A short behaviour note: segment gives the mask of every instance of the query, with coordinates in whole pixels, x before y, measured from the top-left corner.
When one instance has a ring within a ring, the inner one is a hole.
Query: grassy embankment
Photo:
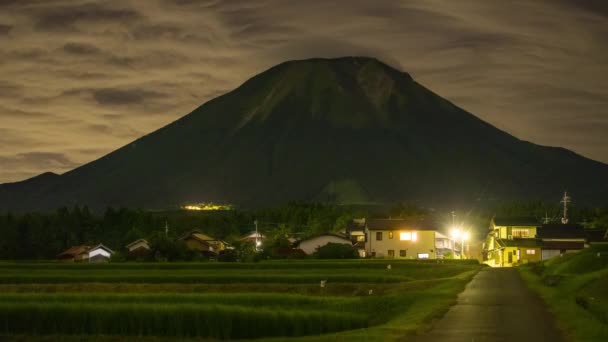
[[[542,263],[527,265],[519,268],[521,274],[531,288],[539,293],[556,316],[560,327],[573,341],[608,341],[608,245],[603,245],[583,250],[579,253],[567,254],[562,257],[557,257]]]
[[[265,262],[253,264],[193,263],[157,264],[109,264],[105,265],[37,263],[33,264],[0,263],[0,338],[19,339],[67,340],[95,336],[97,340],[129,340],[136,336],[145,340],[155,340],[169,337],[184,339],[202,337],[217,339],[272,338],[297,337],[301,340],[391,340],[413,333],[428,326],[431,320],[444,312],[478,269],[478,265],[386,260],[355,260],[351,261],[315,261]],[[320,280],[328,280],[324,289],[319,286]],[[385,269],[390,262],[392,270]]]

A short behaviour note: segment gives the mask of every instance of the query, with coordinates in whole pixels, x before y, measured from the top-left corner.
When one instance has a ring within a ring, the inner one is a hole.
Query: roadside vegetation
[[[460,263],[454,261],[447,263],[387,260],[349,260],[333,261],[285,260],[254,263],[132,263],[107,264],[0,263],[0,339],[47,340],[68,340],[96,336],[97,340],[128,340],[133,337],[152,339],[167,337],[185,339],[196,338],[235,339],[299,337],[303,340],[386,340],[397,339],[427,327],[433,319],[440,316],[455,300],[456,296],[480,267],[472,262]]]
[[[519,268],[522,276],[531,288],[539,293],[557,318],[561,329],[572,339],[576,341],[608,341],[608,245],[597,245],[577,253],[566,254],[561,257],[551,259],[546,262],[526,265]]]

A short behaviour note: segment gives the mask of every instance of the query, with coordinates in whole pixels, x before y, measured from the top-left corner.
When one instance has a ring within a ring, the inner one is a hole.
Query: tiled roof
[[[59,254],[58,253],[58,257],[73,257],[80,254],[88,252],[91,248],[90,246],[83,245],[79,245],[77,246],[73,246],[65,251]]]

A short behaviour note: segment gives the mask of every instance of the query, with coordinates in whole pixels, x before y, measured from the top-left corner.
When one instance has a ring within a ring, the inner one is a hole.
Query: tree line
[[[323,233],[341,231],[352,218],[366,217],[423,218],[436,222],[439,230],[449,223],[450,215],[448,210],[438,211],[405,203],[400,203],[380,209],[370,209],[314,203],[294,202],[278,207],[254,210],[196,211],[183,210],[156,212],[123,208],[108,208],[102,213],[92,213],[86,206],[69,208],[64,207],[50,213],[26,213],[22,214],[0,213],[0,260],[21,260],[54,259],[57,254],[74,245],[92,245],[101,243],[120,252],[129,243],[140,238],[151,239],[161,244],[176,240],[183,234],[193,229],[199,229],[207,234],[231,243],[237,243],[243,235],[254,230],[257,221],[258,230],[267,236],[274,245],[274,251],[279,255],[285,251],[287,235],[302,238]],[[559,222],[559,206],[542,202],[512,202],[491,209],[458,212],[459,218],[465,221],[482,240],[487,231],[490,219],[493,215],[512,217],[531,216],[540,220],[546,216]],[[586,227],[608,228],[608,208],[592,208],[571,206],[569,213],[572,222],[584,223]]]

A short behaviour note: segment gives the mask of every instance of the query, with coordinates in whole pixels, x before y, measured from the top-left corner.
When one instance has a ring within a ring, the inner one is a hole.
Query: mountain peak
[[[370,57],[343,57],[328,59],[318,58],[285,62],[252,77],[235,90],[209,101],[181,119],[95,161],[59,176],[49,177],[47,184],[0,186],[0,209],[51,209],[64,205],[86,204],[93,208],[109,206],[127,206],[145,208],[165,208],[187,203],[216,202],[247,206],[267,206],[297,200],[364,204],[415,201],[437,207],[448,205],[518,199],[554,198],[563,189],[569,189],[579,198],[591,201],[606,198],[608,186],[599,184],[608,176],[608,166],[559,149],[543,147],[522,141],[490,125],[415,82],[409,75]]]

